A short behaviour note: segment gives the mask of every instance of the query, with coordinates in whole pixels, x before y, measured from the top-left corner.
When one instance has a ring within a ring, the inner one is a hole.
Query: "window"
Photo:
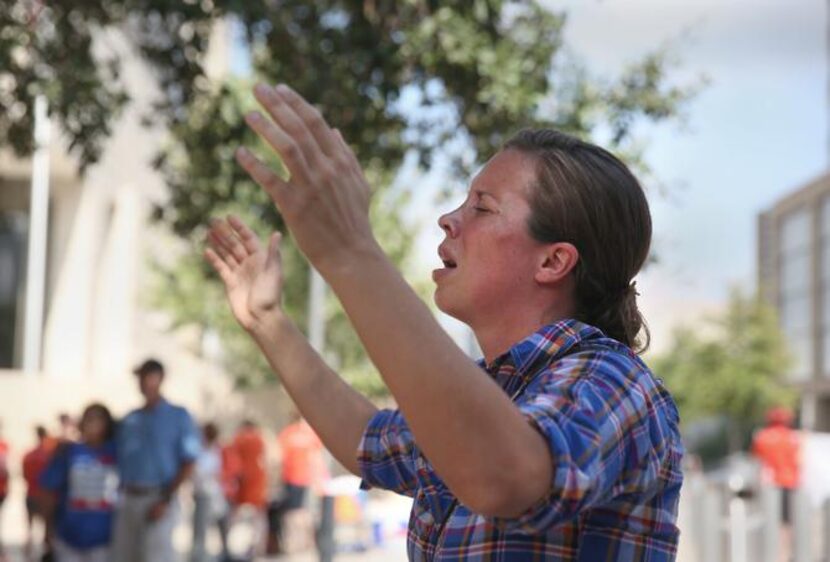
[[[800,381],[809,378],[813,370],[811,283],[811,254],[810,250],[811,232],[810,214],[806,208],[785,216],[781,222],[779,256],[780,271],[779,276],[779,292],[778,296],[781,325],[786,335],[794,362],[791,371],[792,377]]]
[[[821,375],[830,378],[830,196],[825,196],[820,207],[820,274],[821,308],[821,323],[820,327],[821,335],[822,362]]]
[[[26,219],[25,214],[17,212],[0,211],[0,368],[16,368],[16,352],[20,345],[21,335],[18,329],[20,324],[23,307],[22,299],[25,261]]]

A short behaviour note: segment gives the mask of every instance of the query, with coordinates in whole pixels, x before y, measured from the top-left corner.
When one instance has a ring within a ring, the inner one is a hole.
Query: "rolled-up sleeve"
[[[626,377],[618,364],[613,368],[600,364],[598,370],[592,359],[573,357],[560,362],[555,370],[541,375],[541,382],[519,405],[521,412],[543,436],[550,451],[553,467],[552,480],[548,493],[517,518],[492,518],[493,524],[502,529],[527,533],[541,533],[562,522],[573,519],[584,510],[607,502],[623,492],[636,495],[650,487],[660,472],[662,444],[653,442],[659,433],[649,428],[649,405],[634,381]]]
[[[179,463],[184,464],[195,462],[201,451],[201,439],[198,427],[187,410],[181,409],[179,422],[180,426],[180,432],[177,444],[177,452]]]
[[[378,412],[371,418],[364,432],[357,451],[357,458],[363,480],[362,488],[377,487],[413,497],[418,485],[416,465],[417,449],[411,431],[399,410],[386,409]]]

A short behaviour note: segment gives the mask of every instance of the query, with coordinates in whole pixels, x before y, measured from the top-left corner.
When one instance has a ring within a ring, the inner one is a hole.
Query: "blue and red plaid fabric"
[[[662,562],[675,560],[679,533],[675,524],[682,478],[681,467],[682,450],[676,407],[669,393],[630,349],[591,326],[569,319],[544,327],[483,368],[511,397],[527,381],[531,381],[515,400],[521,411],[548,441],[555,467],[549,493],[515,520],[479,516],[458,502],[418,447],[402,414],[396,410],[378,411],[366,428],[357,453],[365,487],[379,487],[414,497],[408,532],[408,556],[412,561],[507,561],[546,560],[592,562]]]

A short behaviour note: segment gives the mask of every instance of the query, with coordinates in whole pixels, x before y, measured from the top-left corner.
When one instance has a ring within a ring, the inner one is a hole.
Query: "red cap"
[[[793,423],[794,417],[793,413],[789,408],[781,406],[777,406],[768,410],[766,414],[766,420],[768,424],[790,425]]]

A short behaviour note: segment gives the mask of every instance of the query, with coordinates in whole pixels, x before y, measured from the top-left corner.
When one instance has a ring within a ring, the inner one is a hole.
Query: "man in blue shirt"
[[[200,439],[198,431],[190,415],[184,408],[169,403],[161,396],[161,386],[165,373],[163,365],[154,359],[148,359],[134,371],[138,378],[140,390],[145,399],[144,406],[128,414],[121,424],[118,434],[118,466],[123,493],[117,514],[113,551],[114,559],[120,562],[171,562],[177,559],[172,542],[172,534],[179,517],[179,508],[176,493],[181,483],[189,477],[200,450]]]

